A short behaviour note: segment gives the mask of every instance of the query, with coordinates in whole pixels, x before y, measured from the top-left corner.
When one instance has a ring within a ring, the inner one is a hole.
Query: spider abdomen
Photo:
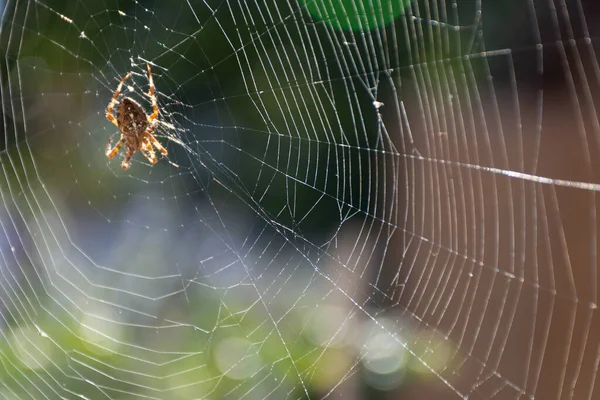
[[[131,98],[125,96],[121,101],[117,110],[117,121],[119,129],[124,135],[137,137],[142,135],[148,127],[148,117],[145,111],[141,105]]]

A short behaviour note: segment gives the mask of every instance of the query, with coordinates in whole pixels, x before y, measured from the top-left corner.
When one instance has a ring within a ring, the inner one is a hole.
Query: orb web
[[[311,398],[393,396],[484,399],[595,398],[600,348],[597,312],[597,205],[600,129],[597,112],[600,70],[595,52],[597,7],[582,1],[497,2],[348,0],[338,1],[68,1],[8,0],[3,6],[0,41],[5,56],[0,64],[3,128],[0,233],[0,392],[7,399]],[[126,172],[120,168],[123,152],[109,161],[103,151],[117,128],[106,119],[106,108],[123,76],[132,72],[121,94],[134,99],[151,112],[146,63],[152,67],[160,118],[155,135],[170,154],[152,166],[138,151]]]

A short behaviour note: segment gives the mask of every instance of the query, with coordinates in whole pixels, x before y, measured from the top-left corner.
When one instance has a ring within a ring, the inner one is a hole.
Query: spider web
[[[4,6],[0,28],[3,130],[0,228],[0,397],[8,399],[102,399],[399,397],[500,399],[535,398],[593,399],[599,396],[596,386],[600,356],[600,326],[597,313],[598,217],[600,127],[597,111],[600,70],[596,54],[598,5],[580,0],[509,1],[377,0],[103,1],[9,0]],[[152,67],[160,113],[156,137],[170,153],[154,167],[137,151],[127,172],[120,169],[123,153],[108,161],[103,151],[115,128],[105,117],[106,107],[123,75],[133,72],[123,92],[150,110],[146,62]]]

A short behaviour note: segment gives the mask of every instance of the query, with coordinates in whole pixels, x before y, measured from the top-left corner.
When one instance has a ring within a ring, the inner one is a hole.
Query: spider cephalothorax
[[[168,153],[167,151],[152,134],[158,125],[158,109],[153,80],[149,64],[147,64],[149,87],[149,96],[152,102],[153,112],[149,117],[143,107],[130,97],[124,97],[119,103],[117,100],[125,80],[131,76],[131,71],[121,80],[107,108],[106,116],[112,123],[118,127],[121,134],[119,142],[111,149],[112,137],[109,140],[106,150],[106,154],[108,158],[113,158],[119,151],[122,145],[125,144],[126,148],[125,158],[121,165],[124,170],[130,168],[130,159],[138,149],[152,164],[156,164],[157,160],[153,146],[157,148],[165,157]],[[116,103],[118,106],[115,118],[112,112]]]

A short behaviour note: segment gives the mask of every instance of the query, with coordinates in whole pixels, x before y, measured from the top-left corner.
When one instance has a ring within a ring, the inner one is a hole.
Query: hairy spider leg
[[[140,149],[142,153],[151,163],[152,164],[156,164],[157,162],[156,156],[154,151],[149,141],[145,138],[142,145]]]
[[[118,86],[113,97],[109,103],[106,113],[106,115],[107,119],[113,123],[114,125],[118,127],[118,123],[116,119],[113,115],[112,112],[115,105],[118,104],[117,99],[122,89],[122,87],[125,81],[130,77],[131,73],[130,71],[121,81]]]
[[[160,143],[150,132],[153,132],[151,131],[149,132],[147,132],[146,135],[152,144],[161,152],[163,156],[167,156],[168,154],[168,152]]]
[[[123,170],[127,170],[130,166],[130,162],[129,162],[135,152],[135,149],[131,148],[132,147],[127,146],[125,158],[121,164],[121,166]]]
[[[122,134],[120,138],[120,139],[111,151],[111,145],[114,134],[109,138],[108,144],[107,142],[106,150],[105,154],[109,159],[114,157],[119,151],[122,146],[125,142],[125,138]]]
[[[148,118],[148,122],[151,122],[158,117],[159,113],[156,96],[155,93],[155,89],[152,75],[149,63],[147,63],[148,76],[149,82],[149,94],[152,102],[153,112]]]
[[[153,113],[148,117],[148,121],[150,125],[144,134],[144,136],[148,138],[153,145],[160,151],[163,156],[167,156],[168,152],[152,134],[156,127],[156,123],[154,120],[158,117],[159,113],[155,91],[155,88],[152,75],[151,70],[149,63],[146,63],[147,67],[149,83],[149,95],[152,101]],[[152,148],[152,146],[149,147]]]

